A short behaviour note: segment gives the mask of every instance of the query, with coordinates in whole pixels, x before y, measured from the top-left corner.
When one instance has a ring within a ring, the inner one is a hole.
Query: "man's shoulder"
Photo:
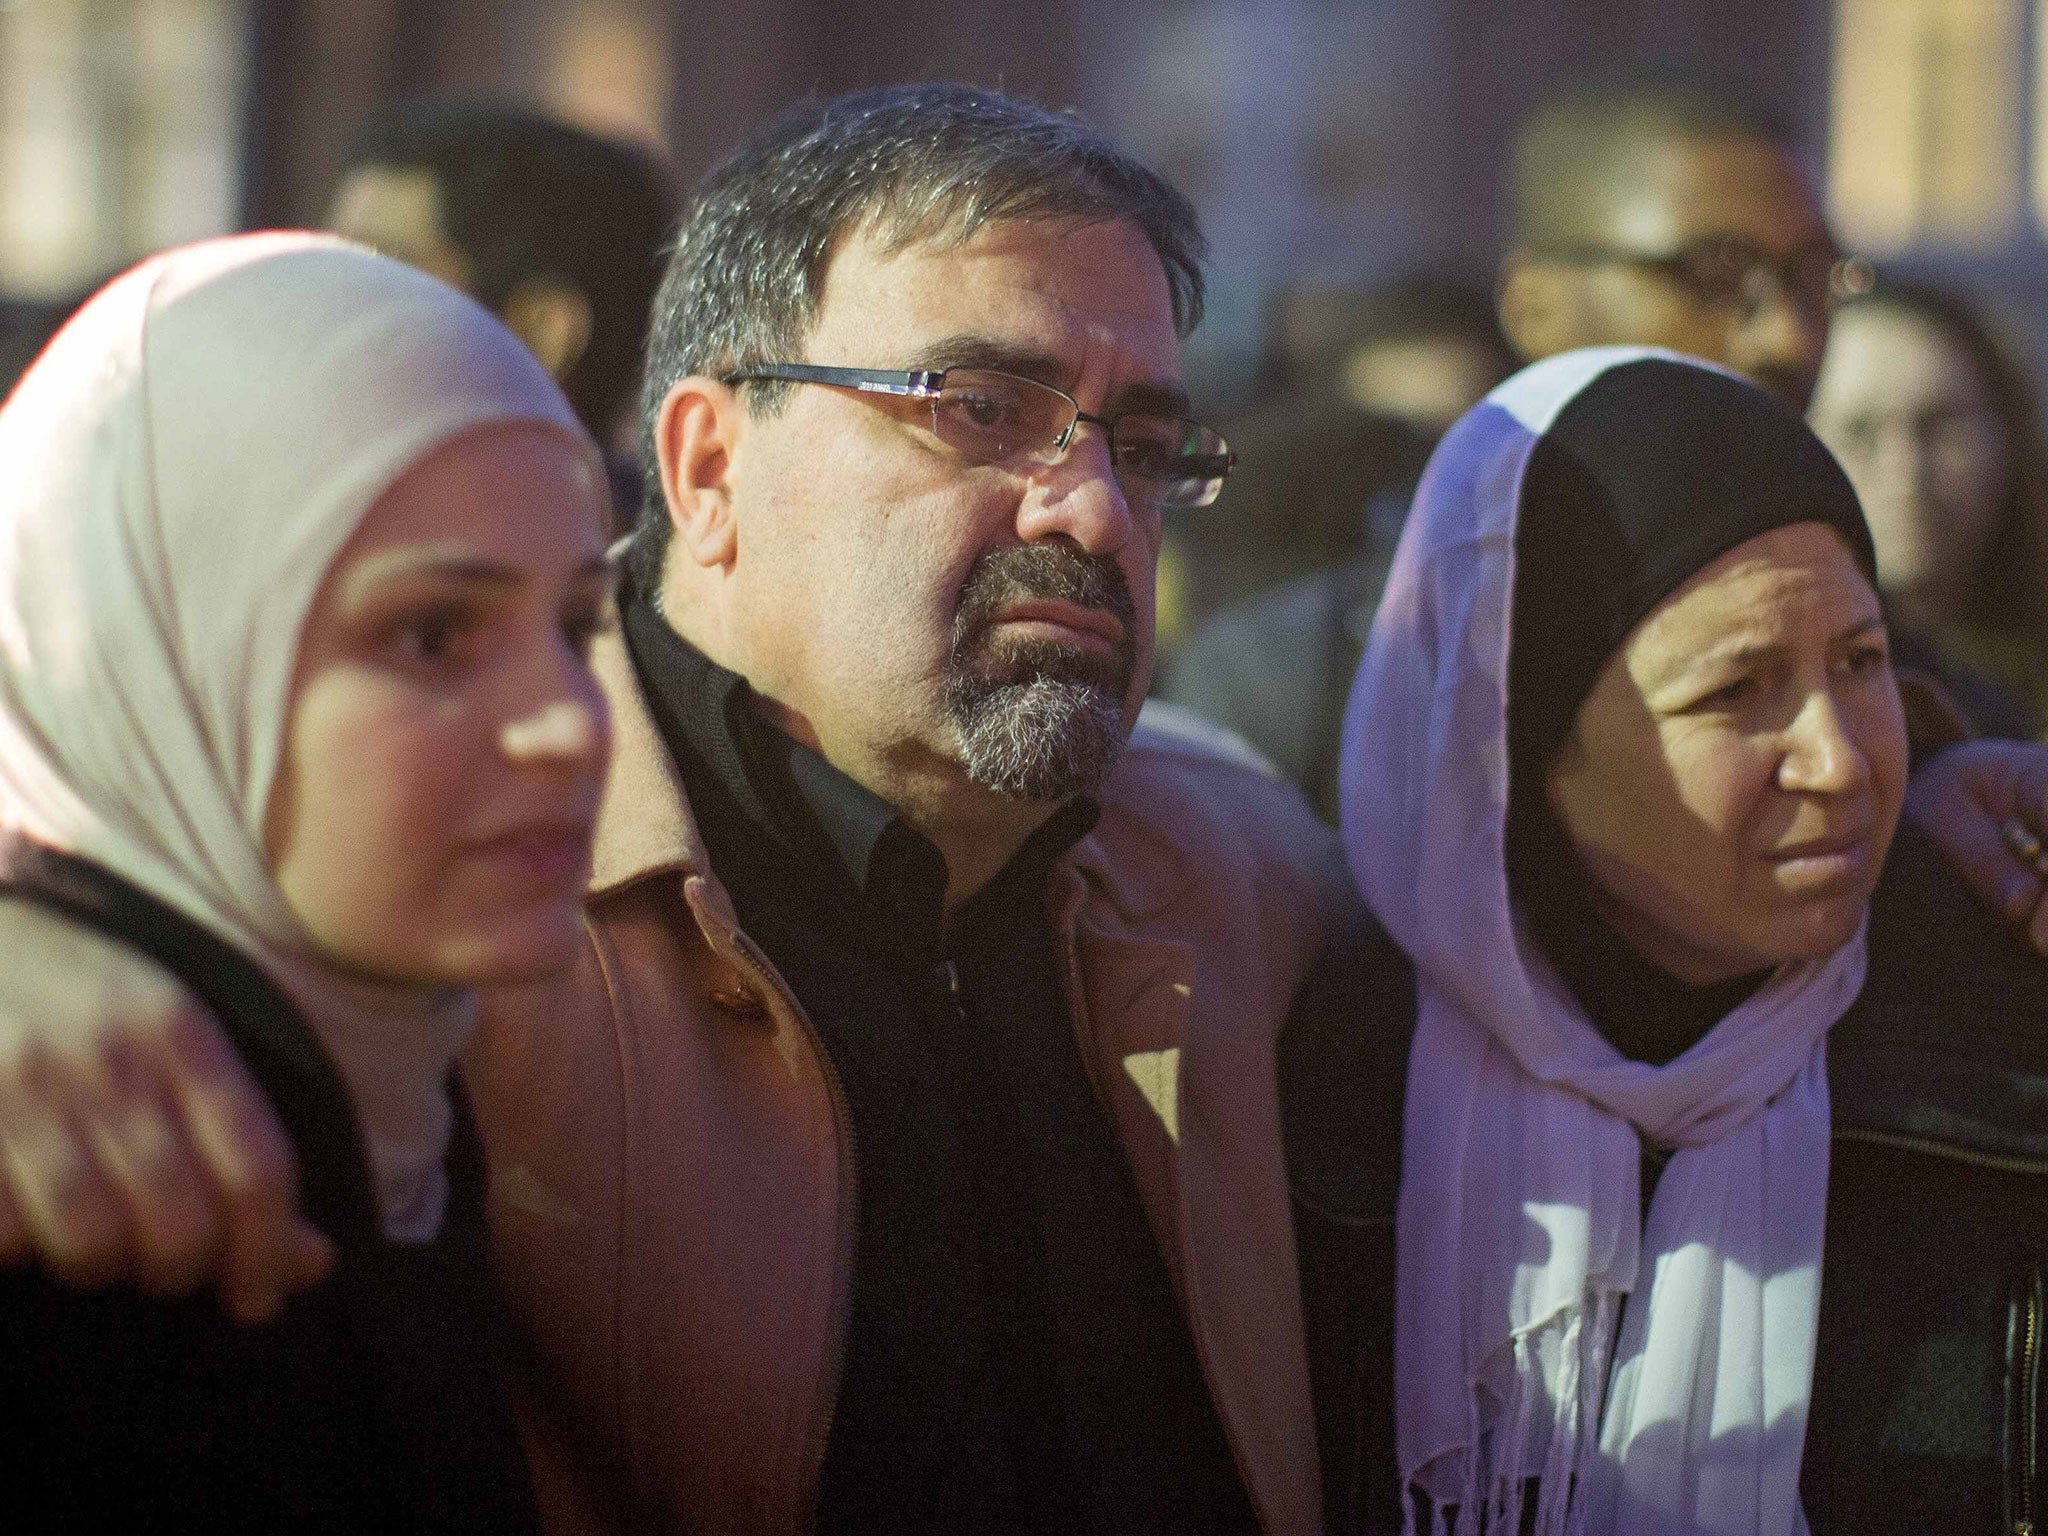
[[[1229,734],[1194,717],[1160,719],[1150,710],[1100,791],[1101,818],[1079,859],[1094,866],[1112,901],[1132,915],[1195,905],[1230,925],[1289,935],[1288,945],[1313,945],[1345,902],[1349,881],[1334,832],[1317,819],[1297,788]]]
[[[1105,783],[1101,796],[1105,820],[1128,818],[1231,842],[1279,839],[1287,849],[1322,857],[1336,849],[1335,833],[1316,817],[1299,789],[1242,737],[1192,711],[1149,700],[1121,759]]]

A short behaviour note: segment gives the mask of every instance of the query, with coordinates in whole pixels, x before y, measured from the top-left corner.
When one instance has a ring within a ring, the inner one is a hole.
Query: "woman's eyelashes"
[[[1866,676],[1882,672],[1889,667],[1890,659],[1888,644],[1882,640],[1863,640],[1851,646],[1844,660],[1844,669],[1853,676]]]
[[[1714,714],[1731,712],[1756,699],[1762,684],[1753,672],[1705,682],[1684,698],[1674,713],[1682,715]]]
[[[456,670],[474,659],[486,619],[473,603],[462,601],[436,601],[407,610],[397,616],[385,634],[388,651],[403,665],[433,672]]]

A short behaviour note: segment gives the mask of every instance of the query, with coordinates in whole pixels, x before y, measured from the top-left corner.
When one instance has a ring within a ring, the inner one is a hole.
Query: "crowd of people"
[[[2048,1493],[2048,811],[2039,422],[2022,370],[1965,298],[1891,281],[1839,250],[1782,134],[1757,114],[1692,89],[1574,94],[1533,117],[1516,148],[1510,248],[1492,285],[1420,274],[1373,294],[1292,293],[1278,308],[1266,403],[1218,430],[1186,396],[1178,350],[1203,314],[1203,236],[1185,197],[1079,120],[987,89],[923,83],[798,105],[735,150],[680,207],[648,156],[518,111],[414,108],[367,134],[320,233],[236,235],[156,255],[85,299],[0,405],[0,1346],[19,1426],[0,1453],[20,1530],[1761,1533],[2033,1530]]]

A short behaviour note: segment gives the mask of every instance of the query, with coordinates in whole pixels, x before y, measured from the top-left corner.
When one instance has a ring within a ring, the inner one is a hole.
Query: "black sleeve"
[[[1336,1533],[1392,1531],[1400,1528],[1392,1432],[1394,1220],[1400,1173],[1402,1099],[1416,1007],[1412,965],[1360,902],[1351,908],[1300,991],[1278,1047],[1281,1106],[1297,1236],[1310,1371],[1322,1465],[1327,1530]]]

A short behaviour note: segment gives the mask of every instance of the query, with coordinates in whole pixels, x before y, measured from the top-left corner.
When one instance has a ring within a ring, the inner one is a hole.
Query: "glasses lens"
[[[1223,438],[1212,430],[1188,419],[1167,416],[1127,415],[1116,419],[1113,444],[1118,479],[1134,492],[1140,491],[1163,506],[1179,508],[1206,506],[1217,497],[1231,465],[1231,453]]]
[[[1677,272],[1683,285],[1702,303],[1719,306],[1740,306],[1752,300],[1758,288],[1775,276],[1770,255],[1748,241],[1729,239],[1705,239],[1684,248],[1676,259]]]
[[[1051,449],[1074,420],[1074,407],[1061,393],[1033,381],[997,372],[953,368],[946,372],[939,395],[932,400],[934,431],[946,443],[964,455],[982,462],[997,462],[1017,455],[1034,454]]]
[[[1853,256],[1845,256],[1832,261],[1828,276],[1829,297],[1838,302],[1870,293],[1877,283],[1875,270],[1868,260]]]
[[[1820,243],[1805,248],[1784,258],[1780,271],[1780,279],[1787,296],[1810,312],[1823,311],[1835,300],[1837,275],[1849,265],[1831,243]]]

